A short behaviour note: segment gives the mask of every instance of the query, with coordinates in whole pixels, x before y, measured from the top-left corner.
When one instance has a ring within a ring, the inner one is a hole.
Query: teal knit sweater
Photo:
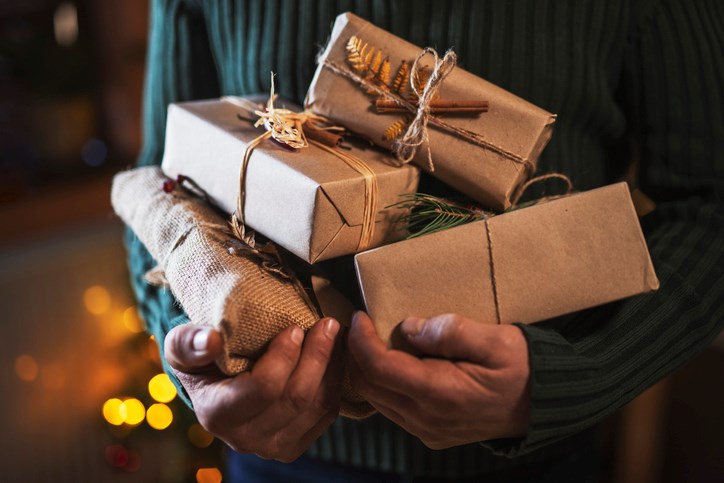
[[[532,390],[530,424],[525,438],[433,451],[380,416],[360,423],[341,419],[308,451],[311,456],[389,472],[455,476],[519,465],[562,451],[563,440],[603,419],[691,358],[719,333],[724,322],[724,4],[719,0],[548,0],[425,1],[421,0],[221,0],[217,1],[153,0],[152,5],[144,114],[144,146],[139,165],[159,164],[163,154],[166,107],[172,102],[231,94],[241,95],[269,91],[269,71],[278,73],[276,84],[281,96],[301,103],[315,68],[314,56],[325,43],[336,15],[349,10],[419,45],[455,49],[463,67],[558,115],[552,140],[540,159],[539,170],[566,172],[581,191],[618,180],[635,151],[640,154],[638,184],[658,205],[656,211],[641,220],[662,288],[656,293],[522,328],[528,341]],[[160,343],[172,326],[189,321],[169,293],[146,285],[141,275],[155,264],[143,247],[130,233],[127,240],[135,290],[144,319]]]

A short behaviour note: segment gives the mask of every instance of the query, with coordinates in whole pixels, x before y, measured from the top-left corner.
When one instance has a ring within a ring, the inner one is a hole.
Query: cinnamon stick
[[[314,140],[329,147],[336,147],[340,142],[342,138],[341,134],[327,130],[321,129],[317,127],[311,122],[306,122],[303,127],[305,136],[309,139]]]
[[[430,110],[432,114],[475,113],[483,113],[488,111],[489,104],[488,101],[456,101],[434,100],[430,104]],[[410,111],[396,101],[387,99],[376,99],[375,104],[378,113],[398,113],[408,112]]]

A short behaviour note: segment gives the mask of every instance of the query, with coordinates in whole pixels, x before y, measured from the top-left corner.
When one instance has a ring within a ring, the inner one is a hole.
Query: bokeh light
[[[37,362],[32,356],[25,354],[18,356],[15,360],[15,371],[18,378],[23,381],[27,382],[31,382],[38,378],[39,371],[39,367]]]
[[[146,419],[150,427],[158,430],[162,430],[167,428],[173,420],[173,415],[171,410],[166,404],[158,403],[149,407],[146,413]]]
[[[220,483],[222,480],[222,476],[221,471],[217,468],[201,468],[196,472],[196,477],[197,483]]]
[[[129,398],[122,402],[125,408],[126,416],[124,422],[130,425],[136,425],[141,423],[144,419],[146,412],[144,405],[137,399],[133,398]]]
[[[167,374],[162,373],[155,376],[149,381],[148,386],[149,393],[154,400],[161,403],[166,403],[171,401],[176,397],[177,393],[176,389]]]
[[[110,309],[111,305],[111,297],[108,291],[105,287],[98,285],[92,286],[85,290],[83,298],[85,307],[92,315],[102,315]]]
[[[213,435],[209,434],[199,423],[195,423],[190,426],[188,430],[187,435],[191,443],[195,446],[199,448],[205,448],[211,445],[214,439]]]
[[[113,425],[118,426],[124,423],[126,419],[127,413],[125,404],[119,398],[113,398],[106,401],[103,406],[103,416],[107,422]]]
[[[108,150],[106,144],[101,140],[94,138],[92,138],[85,142],[82,148],[82,156],[83,160],[88,166],[95,167],[101,166],[107,159]]]
[[[129,461],[129,452],[124,446],[120,445],[110,445],[105,448],[105,456],[108,463],[114,467],[121,468],[127,465]]]
[[[78,16],[76,6],[71,2],[64,2],[59,5],[55,11],[53,20],[54,26],[54,32],[56,41],[60,46],[68,47],[72,45],[76,42],[78,35]]]
[[[137,310],[136,306],[131,306],[124,310],[122,317],[123,323],[127,330],[134,333],[139,333],[145,330],[145,325],[143,321],[139,316]]]

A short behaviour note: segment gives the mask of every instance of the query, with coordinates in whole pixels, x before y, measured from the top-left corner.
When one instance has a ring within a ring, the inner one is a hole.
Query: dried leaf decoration
[[[370,46],[359,37],[352,36],[349,40],[346,46],[348,63],[367,80],[371,81],[379,88],[385,90],[389,90],[390,74],[390,63],[388,58],[383,56],[382,51]],[[374,94],[377,92],[370,89],[367,94]]]
[[[391,91],[401,96],[407,96],[410,100],[415,101],[417,97],[411,88],[410,81],[411,73],[411,63],[403,59],[393,80],[390,82],[390,65],[389,58],[383,54],[381,50],[371,46],[360,37],[351,36],[346,45],[347,59],[350,66],[366,80],[371,82],[378,88],[385,91]],[[411,121],[411,116],[407,115],[397,120],[384,131],[383,140],[392,141],[403,135]],[[421,92],[429,79],[430,73],[428,69],[420,68],[416,76],[412,76],[416,89]],[[372,95],[379,94],[373,89],[367,89],[367,94]]]
[[[410,72],[411,66],[409,62],[403,60],[392,83],[392,90],[397,93],[402,95],[409,90],[409,84]]]
[[[406,116],[399,119],[385,130],[383,137],[383,139],[388,141],[392,141],[403,135],[407,128],[411,120],[411,116]]]
[[[431,73],[429,70],[423,67],[417,71],[417,75],[413,76],[412,79],[416,91],[421,93],[424,89],[430,77]],[[415,97],[415,93],[412,93],[412,96]]]

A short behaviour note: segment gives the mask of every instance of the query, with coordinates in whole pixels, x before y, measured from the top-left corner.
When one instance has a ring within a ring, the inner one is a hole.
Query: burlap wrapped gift
[[[262,354],[270,340],[291,323],[307,330],[320,318],[319,311],[294,276],[277,272],[287,267],[277,265],[272,257],[252,253],[229,233],[225,220],[202,198],[180,187],[167,193],[161,188],[168,180],[158,167],[144,167],[120,173],[115,177],[112,192],[112,203],[116,212],[144,244],[158,263],[172,292],[184,309],[193,323],[218,329],[224,338],[224,353],[216,363],[225,374],[233,375],[249,369],[255,360]],[[346,378],[341,414],[352,417],[362,417],[373,412],[371,407],[352,391]]]

